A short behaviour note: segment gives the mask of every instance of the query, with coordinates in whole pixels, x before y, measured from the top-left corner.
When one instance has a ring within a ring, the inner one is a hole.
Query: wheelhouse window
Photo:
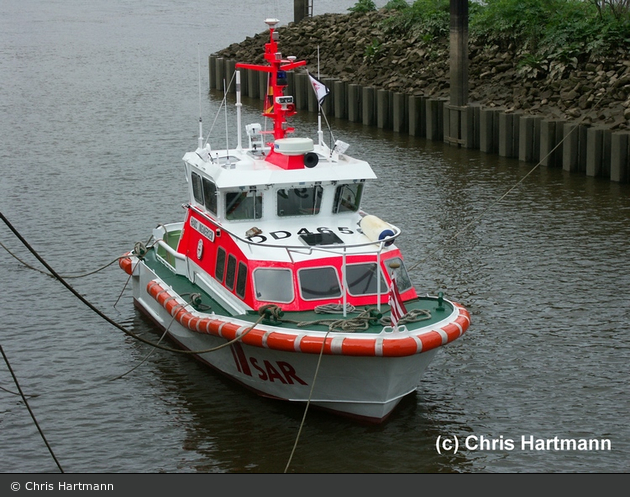
[[[226,287],[233,291],[234,288],[234,282],[236,274],[236,259],[233,255],[229,255],[227,265],[226,275],[225,282]]]
[[[334,267],[321,267],[317,268],[306,268],[298,270],[298,278],[301,295],[304,300],[316,300],[336,298],[342,296],[341,288],[337,272]]]
[[[353,184],[345,184],[337,186],[333,205],[333,213],[354,212],[359,210],[363,189],[364,183],[355,183]]]
[[[226,219],[231,220],[261,219],[262,215],[262,192],[258,192],[254,189],[247,191],[243,191],[227,192],[225,196],[225,205]]]
[[[202,181],[201,177],[192,171],[191,176],[192,188],[193,192],[193,196],[196,202],[202,205],[204,204]]]
[[[364,263],[362,264],[350,264],[346,266],[346,278],[348,286],[348,291],[352,296],[373,295],[377,294],[377,263]],[[387,284],[381,271],[378,271],[378,277],[380,277],[380,293],[387,293]]]
[[[319,213],[322,198],[323,188],[319,185],[311,187],[299,188],[281,189],[277,191],[277,216],[292,216],[313,215]]]
[[[398,288],[401,293],[412,288],[412,284],[406,269],[401,258],[393,258],[388,260],[384,263],[390,275],[394,274],[396,279],[396,283]]]
[[[199,204],[205,206],[206,209],[215,214],[217,213],[217,189],[215,183],[207,178],[203,178],[196,173],[192,172],[191,175],[191,180],[194,200]]]
[[[247,266],[244,262],[240,262],[239,264],[236,282],[236,294],[242,298],[245,298],[247,275]]]
[[[203,190],[204,202],[206,209],[215,214],[217,213],[217,189],[215,183],[210,180],[206,178],[203,178]]]
[[[294,294],[291,269],[256,268],[253,273],[255,291],[257,300],[282,303],[291,303],[294,299]]]
[[[217,254],[215,270],[215,278],[222,283],[225,272],[225,268],[226,252],[222,247],[218,247]]]

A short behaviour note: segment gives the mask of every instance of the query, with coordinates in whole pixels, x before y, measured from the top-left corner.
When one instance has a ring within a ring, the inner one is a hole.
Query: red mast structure
[[[264,21],[269,25],[270,41],[266,44],[264,58],[270,65],[262,65],[243,63],[237,63],[236,68],[250,69],[261,72],[268,73],[268,80],[267,97],[264,110],[262,115],[272,119],[274,123],[273,132],[274,140],[285,138],[287,134],[293,132],[294,128],[287,126],[286,118],[293,116],[296,112],[292,97],[285,97],[284,94],[287,84],[286,72],[305,65],[307,61],[295,61],[294,56],[284,60],[278,49],[277,38],[275,27],[279,21],[275,19],[268,19]]]

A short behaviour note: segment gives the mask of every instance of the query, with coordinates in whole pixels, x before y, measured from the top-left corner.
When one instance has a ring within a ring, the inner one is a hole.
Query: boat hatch
[[[320,233],[314,233],[302,234],[298,237],[309,246],[327,245],[338,244],[343,244],[343,242],[335,233],[329,232],[324,232]]]

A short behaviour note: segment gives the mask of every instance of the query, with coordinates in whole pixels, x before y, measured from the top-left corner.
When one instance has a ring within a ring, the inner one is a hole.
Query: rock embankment
[[[572,58],[562,63],[541,61],[535,67],[523,63],[525,54],[516,46],[502,47],[469,39],[469,102],[489,107],[497,107],[555,119],[579,120],[586,124],[599,125],[616,130],[630,130],[630,55],[620,49],[615,58],[584,54],[584,63]],[[313,17],[279,28],[280,46],[284,56],[294,55],[309,62],[308,70],[316,75],[319,52],[319,70],[321,74],[361,85],[432,97],[449,97],[449,38],[427,40],[420,36],[401,38],[387,32],[382,22],[390,15],[386,10],[365,13],[327,14]],[[244,62],[262,62],[262,48],[267,41],[268,32],[261,33],[217,52],[217,56]]]

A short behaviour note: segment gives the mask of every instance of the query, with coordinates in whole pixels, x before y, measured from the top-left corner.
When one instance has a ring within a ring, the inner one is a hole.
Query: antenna
[[[241,151],[242,147],[241,112],[242,105],[241,100],[241,88],[240,71],[236,70],[236,99],[237,121],[237,150]]]
[[[198,148],[203,148],[203,140],[204,142],[203,136],[202,115],[201,92],[201,74],[200,51],[200,47],[198,43],[198,89],[199,97],[198,95],[199,103],[199,129],[198,144]]]
[[[227,106],[228,105],[225,105],[224,110],[225,117],[226,133],[226,148],[227,164],[229,164],[229,145],[228,141],[229,137],[228,125]],[[226,102],[227,96],[227,88],[225,79],[223,80],[224,94],[224,102]]]
[[[322,107],[318,100],[318,142],[321,147],[323,144],[322,120],[321,122],[322,115]],[[317,68],[318,80],[320,80],[320,47],[318,44],[317,49]]]

